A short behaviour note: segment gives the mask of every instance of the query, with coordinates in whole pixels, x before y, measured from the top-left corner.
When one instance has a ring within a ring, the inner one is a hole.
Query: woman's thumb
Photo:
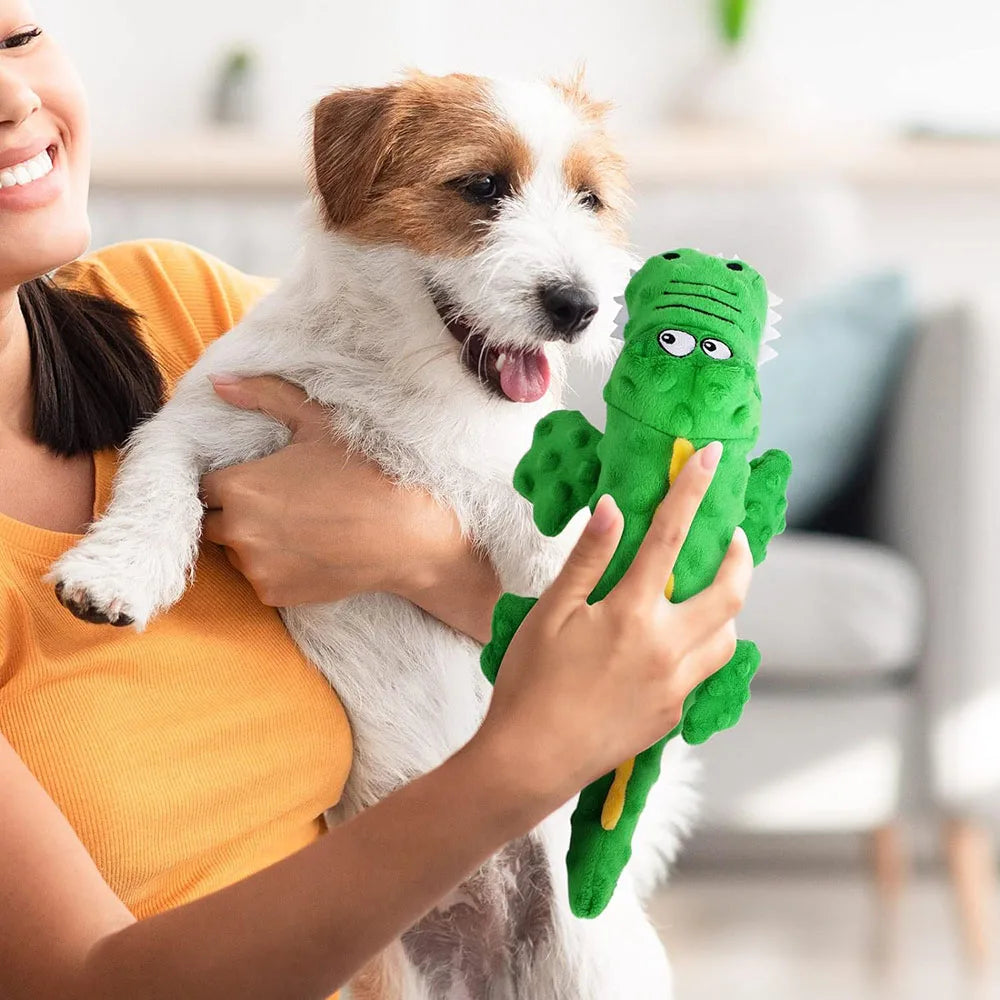
[[[590,519],[559,574],[548,589],[548,593],[558,601],[575,602],[584,602],[601,578],[619,543],[625,522],[611,494],[602,494],[595,507]]]
[[[302,389],[279,377],[269,376],[237,377],[226,373],[213,373],[208,376],[217,394],[231,404],[244,409],[257,410],[281,422],[295,433],[301,422],[301,410],[309,399]]]

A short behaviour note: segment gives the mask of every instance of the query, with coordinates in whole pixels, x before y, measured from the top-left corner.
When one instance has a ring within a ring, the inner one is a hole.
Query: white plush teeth
[[[621,308],[615,317],[613,322],[614,324],[613,335],[617,334],[619,339],[624,339],[624,329],[629,319],[627,307],[623,304]]]
[[[507,359],[506,353],[502,353],[497,356],[496,362],[496,368],[498,372],[501,371],[505,364]]]
[[[47,150],[43,150],[34,157],[0,171],[0,189],[16,186],[24,186],[47,175],[54,168]]]
[[[781,318],[773,307],[781,303],[782,299],[768,290],[768,307],[757,360],[758,367],[777,356],[777,352],[771,344],[781,336],[776,327]]]

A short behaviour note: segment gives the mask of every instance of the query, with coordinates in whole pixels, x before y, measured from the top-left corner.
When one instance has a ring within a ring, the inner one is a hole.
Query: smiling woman
[[[26,0],[0,0],[0,581],[0,995],[18,1000],[49,996],[76,998],[322,996],[341,986],[505,842],[522,835],[589,781],[668,730],[686,691],[721,663],[719,650],[747,584],[748,558],[737,542],[707,601],[664,608],[649,578],[669,563],[712,474],[711,464],[692,462],[663,506],[640,573],[618,605],[584,602],[621,537],[621,516],[606,502],[505,659],[485,724],[456,756],[345,824],[325,832],[322,813],[337,801],[351,767],[352,733],[337,695],[291,642],[271,604],[330,601],[370,592],[393,592],[474,638],[485,638],[498,585],[493,567],[460,531],[455,515],[421,490],[404,490],[330,436],[326,411],[280,380],[218,380],[217,393],[236,406],[263,411],[290,426],[292,443],[259,463],[214,472],[203,482],[208,514],[194,582],[181,601],[144,633],[82,623],[62,608],[42,576],[106,507],[121,444],[205,351],[273,287],[188,246],[158,240],[121,244],[85,256],[90,145],[86,98],[72,66]],[[375,973],[355,985],[378,997]],[[642,598],[651,610],[640,622],[632,612]]]

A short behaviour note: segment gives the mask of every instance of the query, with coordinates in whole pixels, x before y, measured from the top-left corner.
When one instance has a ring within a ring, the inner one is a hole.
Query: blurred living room
[[[639,256],[690,246],[751,261],[783,299],[778,357],[760,371],[765,405],[760,447],[783,447],[794,460],[786,530],[756,573],[739,631],[759,643],[763,661],[741,724],[703,744],[700,817],[653,909],[684,1000],[895,1000],[1000,997],[997,854],[1000,825],[1000,654],[997,504],[1000,476],[1000,7],[988,0],[839,0],[511,0],[488,9],[451,0],[132,2],[121,0],[40,0],[47,22],[71,53],[88,89],[94,133],[91,207],[94,246],[140,237],[170,237],[194,244],[251,273],[280,276],[295,253],[305,196],[308,111],[334,86],[382,84],[408,68],[514,77],[567,76],[584,63],[589,92],[616,105],[610,121],[633,184],[630,237]],[[602,426],[601,373],[580,370],[567,401]]]

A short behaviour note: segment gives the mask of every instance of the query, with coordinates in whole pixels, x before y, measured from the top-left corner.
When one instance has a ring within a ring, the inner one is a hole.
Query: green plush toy
[[[652,257],[632,276],[624,295],[624,346],[602,393],[608,409],[603,435],[579,411],[559,410],[546,415],[535,427],[532,445],[515,470],[514,487],[533,504],[534,522],[545,535],[558,535],[585,504],[592,510],[602,493],[612,493],[624,517],[624,532],[612,560],[588,600],[599,601],[618,583],[635,555],[657,507],[691,453],[716,439],[724,443],[723,455],[664,591],[668,600],[683,601],[706,587],[713,580],[737,525],[744,527],[756,565],[763,560],[769,540],[784,529],[785,491],[792,466],[786,453],[774,449],[748,462],[759,433],[761,396],[757,378],[758,365],[776,354],[768,342],[777,337],[771,307],[781,300],[770,297],[763,278],[745,263],[682,249]],[[731,661],[689,693],[679,725],[662,740],[583,790],[573,815],[568,867],[571,908],[578,917],[593,917],[603,911],[630,856],[632,836],[649,791],[658,776],[664,743],[679,733],[693,745],[738,722],[760,657],[755,644],[741,640]],[[537,598],[505,593],[494,607],[491,640],[481,652],[482,670],[493,683],[511,639]]]

